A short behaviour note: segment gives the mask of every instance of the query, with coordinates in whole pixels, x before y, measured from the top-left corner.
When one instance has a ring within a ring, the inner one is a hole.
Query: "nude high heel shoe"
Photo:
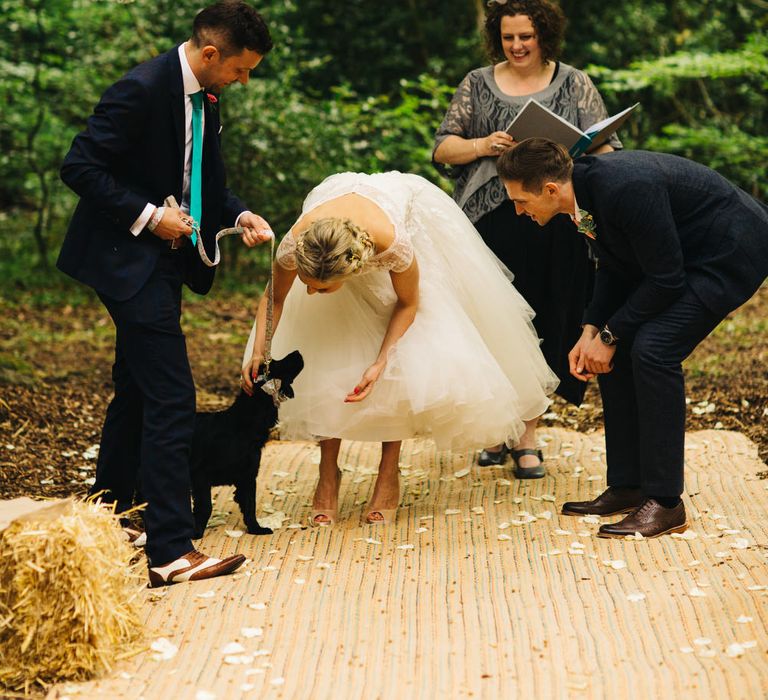
[[[329,527],[335,525],[338,519],[338,507],[335,509],[312,509],[309,518],[309,524],[313,527]],[[337,502],[341,482],[342,474],[341,470],[337,470],[336,478],[337,476]],[[328,519],[324,521],[319,521],[315,518],[319,516],[323,516]]]
[[[390,509],[374,508],[369,510],[364,514],[364,519],[367,524],[378,525],[376,524],[390,525],[394,523],[396,519],[396,514],[399,508]],[[373,520],[369,517],[374,513],[378,513],[382,516],[382,520]]]

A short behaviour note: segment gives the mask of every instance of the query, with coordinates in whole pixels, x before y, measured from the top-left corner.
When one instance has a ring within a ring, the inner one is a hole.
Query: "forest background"
[[[229,87],[222,100],[223,142],[231,187],[282,234],[294,220],[304,195],[328,174],[348,170],[369,172],[394,169],[421,174],[450,191],[451,183],[440,178],[430,162],[433,137],[454,90],[467,71],[486,63],[480,33],[485,6],[483,0],[397,0],[393,1],[265,0],[257,4],[271,28],[276,48],[256,70],[250,85]],[[51,270],[76,199],[57,177],[61,160],[104,89],[130,68],[186,39],[200,0],[0,0],[0,172],[0,284],[7,294],[44,291],[63,286],[76,297],[79,289]],[[569,22],[562,60],[588,72],[603,94],[610,114],[638,100],[642,107],[620,133],[626,147],[665,151],[690,157],[716,169],[759,199],[768,196],[768,35],[767,0],[625,0],[609,8],[597,0],[561,0]],[[264,251],[254,256],[231,243],[218,282],[233,287],[262,283],[267,264]]]
[[[103,413],[112,391],[110,367],[114,351],[114,328],[93,293],[55,270],[54,262],[76,199],[58,178],[59,164],[105,88],[133,66],[187,39],[193,16],[206,0],[0,0],[0,269],[0,497],[84,495],[91,481]],[[231,187],[282,236],[294,219],[308,190],[333,172],[398,170],[419,173],[450,191],[453,183],[440,179],[430,160],[434,135],[457,84],[468,71],[486,63],[480,33],[485,0],[300,0],[264,0],[257,4],[270,25],[276,47],[256,70],[250,85],[229,87],[222,97],[223,142]],[[620,133],[626,148],[644,148],[680,154],[711,166],[760,199],[768,198],[768,36],[768,0],[624,0],[609,7],[597,0],[561,0],[569,23],[562,60],[588,71],[602,93],[611,115],[638,100],[642,105]],[[704,428],[739,430],[752,439],[768,462],[768,285],[724,322],[686,362],[689,431]],[[186,293],[183,323],[201,409],[227,405],[236,391],[242,350],[268,270],[268,248],[247,249],[231,237],[222,241],[222,261],[212,293],[203,298]],[[586,431],[602,428],[602,408],[593,382],[580,408],[556,401],[541,423]]]

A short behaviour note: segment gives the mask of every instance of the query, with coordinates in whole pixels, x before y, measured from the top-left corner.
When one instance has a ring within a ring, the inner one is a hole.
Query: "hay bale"
[[[26,692],[35,686],[45,687],[56,682],[86,680],[111,670],[116,660],[134,653],[143,646],[143,630],[139,615],[138,595],[144,583],[135,563],[130,563],[137,553],[125,539],[115,516],[108,507],[91,502],[79,502],[69,499],[44,509],[14,518],[0,534],[0,687]]]

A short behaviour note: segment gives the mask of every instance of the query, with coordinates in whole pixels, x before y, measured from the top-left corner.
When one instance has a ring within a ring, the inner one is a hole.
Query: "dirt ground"
[[[113,325],[103,308],[95,300],[71,306],[54,303],[36,304],[0,301],[0,499],[21,496],[60,496],[85,494],[95,474],[95,457],[103,415],[111,394],[110,368],[113,349]],[[758,445],[763,462],[768,458],[768,289],[765,285],[754,298],[724,321],[687,361],[688,430],[715,428],[742,432]],[[184,326],[198,393],[198,406],[204,410],[226,406],[236,394],[241,352],[248,334],[256,299],[217,291],[206,298],[191,298],[185,303]],[[590,432],[602,428],[602,408],[595,383],[589,387],[584,404],[579,409],[557,400],[542,423]]]

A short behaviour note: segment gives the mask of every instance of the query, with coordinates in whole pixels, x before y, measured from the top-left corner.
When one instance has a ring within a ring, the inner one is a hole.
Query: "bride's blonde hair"
[[[298,270],[306,277],[321,281],[326,281],[360,272],[366,263],[375,253],[374,241],[367,232],[348,219],[324,218],[315,221],[297,240],[296,259]]]

